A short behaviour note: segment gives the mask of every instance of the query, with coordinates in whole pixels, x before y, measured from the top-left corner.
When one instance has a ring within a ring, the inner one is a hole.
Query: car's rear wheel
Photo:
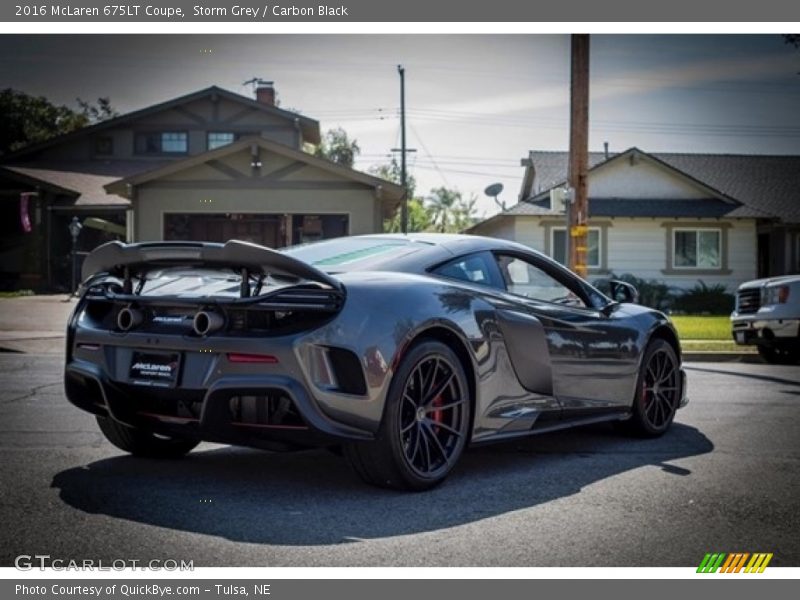
[[[176,438],[157,435],[153,433],[124,425],[110,418],[97,416],[97,421],[100,429],[108,441],[121,450],[137,456],[152,458],[177,458],[186,454],[198,445],[198,441],[190,439]]]
[[[797,364],[800,359],[800,350],[795,348],[773,347],[758,345],[757,348],[759,354],[767,363],[772,364],[788,365]]]
[[[664,340],[656,338],[648,344],[641,364],[632,411],[632,417],[622,424],[633,434],[645,437],[657,437],[666,432],[672,423],[681,399],[681,384],[680,363],[672,346]]]
[[[429,489],[441,483],[451,471],[463,452],[469,433],[471,404],[468,385],[464,369],[455,353],[448,346],[436,341],[424,341],[411,349],[401,361],[391,383],[380,428],[374,441],[348,444],[344,447],[346,456],[359,476],[367,482],[377,486],[417,491]]]

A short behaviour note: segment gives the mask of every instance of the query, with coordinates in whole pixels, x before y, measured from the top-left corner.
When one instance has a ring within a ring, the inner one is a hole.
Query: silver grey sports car
[[[204,440],[276,450],[326,446],[341,450],[360,477],[371,484],[419,491],[439,484],[452,470],[466,446],[602,421],[615,421],[633,434],[659,436],[669,429],[677,409],[686,403],[686,383],[677,335],[665,314],[634,304],[634,289],[616,282],[610,298],[547,257],[516,243],[474,236],[421,234],[356,236],[313,243],[278,251],[245,242],[104,244],[87,257],[83,266],[83,292],[68,325],[65,383],[68,400],[96,416],[100,428],[111,443],[133,455],[177,458]]]

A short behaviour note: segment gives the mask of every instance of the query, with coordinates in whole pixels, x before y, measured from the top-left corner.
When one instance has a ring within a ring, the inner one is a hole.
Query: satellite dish
[[[504,187],[502,183],[495,183],[490,185],[485,188],[484,192],[487,196],[492,197],[496,199],[499,194],[503,191]]]
[[[498,182],[490,185],[485,188],[484,192],[487,196],[492,197],[499,208],[503,211],[507,210],[506,209],[505,203],[498,199],[499,194],[503,191],[504,187],[503,184]]]

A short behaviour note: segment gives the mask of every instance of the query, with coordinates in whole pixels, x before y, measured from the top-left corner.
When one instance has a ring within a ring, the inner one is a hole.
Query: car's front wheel
[[[119,449],[137,456],[152,458],[177,458],[187,454],[200,443],[195,440],[162,436],[146,431],[124,425],[110,418],[97,416],[97,422],[106,439]]]
[[[663,339],[656,338],[649,343],[645,351],[641,365],[632,410],[632,417],[622,424],[633,434],[645,437],[658,437],[669,429],[681,401],[681,384],[680,363],[672,346]]]
[[[461,455],[467,442],[469,431],[471,405],[468,385],[464,369],[455,353],[447,346],[437,341],[425,341],[413,347],[401,361],[391,383],[380,428],[374,441],[347,444],[344,448],[345,454],[354,469],[363,480],[377,486],[416,491],[429,489],[441,483],[451,471]]]
[[[758,344],[757,349],[759,354],[767,363],[771,364],[788,365],[797,364],[800,359],[800,350],[796,348],[772,347]]]

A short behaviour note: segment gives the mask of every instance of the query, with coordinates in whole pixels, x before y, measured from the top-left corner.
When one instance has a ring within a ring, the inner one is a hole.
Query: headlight
[[[790,295],[790,287],[785,285],[770,287],[765,289],[763,304],[770,305],[787,303]]]

